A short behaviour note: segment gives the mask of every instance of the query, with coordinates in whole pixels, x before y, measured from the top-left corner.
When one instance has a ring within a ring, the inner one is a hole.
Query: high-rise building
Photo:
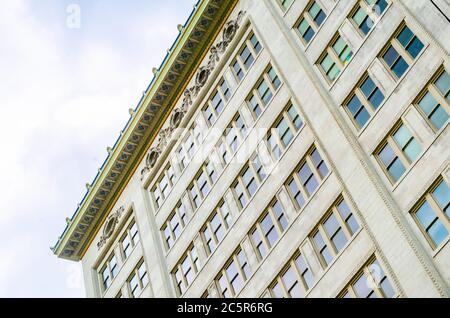
[[[444,0],[229,0],[200,0],[184,27],[179,25],[180,34],[155,76],[109,155],[53,250],[61,258],[82,262],[87,297],[450,297],[450,128],[450,4]]]

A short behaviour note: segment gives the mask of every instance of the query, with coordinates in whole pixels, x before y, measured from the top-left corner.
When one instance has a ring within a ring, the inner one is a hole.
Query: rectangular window
[[[386,172],[391,182],[395,184],[405,172],[408,167],[415,161],[422,150],[420,145],[405,124],[400,122],[395,129],[383,142],[376,153],[376,156],[380,164]]]
[[[188,189],[191,201],[193,205],[194,209],[197,209],[208,193],[216,180],[218,176],[218,174],[214,167],[213,163],[211,161],[204,164],[193,181]]]
[[[444,69],[440,69],[432,81],[420,95],[417,104],[419,111],[432,126],[436,130],[440,129],[448,122],[450,111],[450,74]]]
[[[282,7],[283,11],[286,11],[294,1],[295,0],[277,0],[281,7]]]
[[[249,200],[253,197],[256,191],[262,182],[267,176],[258,155],[255,155],[251,161],[247,164],[245,169],[241,173],[235,181],[232,186],[233,191],[239,203],[240,208],[244,208],[247,204]]]
[[[309,237],[313,243],[314,248],[324,268],[327,268],[336,256],[353,236],[359,228],[359,224],[344,199],[341,196],[327,213],[325,217],[319,224]]]
[[[250,276],[251,274],[247,259],[243,250],[239,249],[231,258],[227,263],[215,280],[220,293],[221,297],[225,298],[229,298],[236,297],[242,289],[244,284]]]
[[[248,98],[247,99],[247,104],[255,119],[259,118],[261,114],[263,109],[269,104],[273,97],[275,93],[281,84],[281,82],[278,76],[273,67],[269,66],[260,79]]]
[[[423,198],[419,202],[418,206],[412,213],[417,224],[424,235],[434,250],[438,247],[449,237],[450,225],[450,191],[449,186],[441,177],[427,192]]]
[[[148,285],[149,281],[149,279],[144,261],[141,261],[139,265],[134,269],[128,280],[128,285],[131,297],[134,298],[138,298],[144,288]]]
[[[222,202],[215,210],[211,215],[206,223],[201,230],[201,234],[205,244],[206,248],[208,254],[211,254],[215,249],[217,245],[221,242],[231,225],[232,220],[228,206],[225,202]]]
[[[284,212],[283,205],[276,199],[263,213],[258,221],[250,231],[249,236],[260,259],[263,259],[269,250],[273,247],[280,237],[288,227],[288,220]]]
[[[305,45],[309,43],[317,32],[320,27],[325,19],[326,18],[326,14],[322,8],[317,1],[310,1],[295,27],[299,33],[302,40]]]
[[[360,32],[363,36],[367,35],[374,25],[376,19],[383,14],[386,9],[388,5],[387,0],[360,0],[351,13],[349,17],[350,20]]]
[[[188,250],[183,256],[180,261],[172,272],[172,275],[178,291],[179,295],[181,295],[185,292],[187,288],[192,282],[195,276],[200,269],[200,267],[197,250],[193,245]]]
[[[120,243],[124,259],[128,258],[132,251],[139,241],[139,235],[137,225],[134,221],[132,221],[126,230],[125,234],[123,235],[121,240]]]
[[[306,294],[313,285],[314,281],[311,271],[303,256],[298,251],[295,256],[283,269],[269,288],[272,297],[277,298],[304,298]]]
[[[179,165],[181,170],[185,169],[189,163],[196,151],[203,140],[204,134],[198,124],[194,123],[188,131],[186,136],[185,136],[184,140],[176,152]]]
[[[176,181],[176,176],[173,169],[171,165],[168,165],[164,170],[155,185],[152,191],[155,201],[157,208],[160,208],[162,204],[169,194]]]
[[[381,91],[368,74],[365,74],[360,82],[350,96],[345,104],[345,107],[356,128],[361,129],[373,115],[383,101],[385,97]]]
[[[378,261],[373,256],[372,260],[359,271],[339,296],[339,298],[392,298],[395,296],[395,292],[388,278]]]
[[[301,161],[300,166],[288,180],[286,186],[290,195],[298,209],[303,208],[306,199],[310,197],[329,172],[328,167],[315,147],[313,147]]]
[[[119,265],[118,265],[116,257],[114,253],[112,253],[112,254],[108,259],[106,263],[102,268],[100,272],[100,274],[102,281],[102,286],[104,291],[106,291],[109,287],[114,279],[117,275],[119,270]]]
[[[247,129],[242,117],[239,113],[238,113],[233,120],[227,127],[217,146],[218,153],[224,165],[228,164],[247,134]]]
[[[251,33],[240,50],[237,56],[231,66],[233,73],[238,81],[239,82],[241,81],[253,63],[260,51],[261,51],[262,47],[255,34]]]
[[[225,105],[231,96],[231,92],[228,84],[225,79],[222,79],[220,83],[205,107],[204,106],[203,112],[207,121],[210,127],[212,126],[216,120],[219,114],[221,114],[223,110]]]
[[[424,45],[420,40],[410,29],[406,24],[403,24],[394,35],[394,37],[381,53],[380,58],[385,65],[397,79],[401,78],[409,67],[415,60],[424,47]]]
[[[269,132],[267,139],[268,146],[271,152],[276,159],[279,159],[287,147],[292,141],[295,135],[300,129],[304,125],[300,117],[296,108],[292,104],[288,104],[290,105],[283,111],[281,116],[277,120]]]
[[[334,81],[340,73],[344,67],[348,64],[353,54],[352,50],[347,43],[339,33],[337,33],[334,38],[326,49],[322,56],[319,60],[318,63],[322,72],[330,83]]]
[[[162,231],[165,243],[167,249],[170,249],[181,234],[188,221],[188,217],[187,215],[185,206],[180,202],[173,212],[172,212],[167,220],[161,230]]]

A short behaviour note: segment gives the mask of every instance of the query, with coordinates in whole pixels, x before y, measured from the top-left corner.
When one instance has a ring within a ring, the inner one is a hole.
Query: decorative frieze
[[[141,172],[141,180],[155,165],[159,157],[169,142],[175,129],[178,128],[182,120],[190,107],[208,80],[211,74],[225,52],[230,43],[234,38],[240,26],[240,23],[246,11],[240,11],[235,19],[230,21],[225,24],[222,34],[222,40],[211,48],[207,64],[199,68],[195,77],[194,85],[185,90],[182,105],[173,110],[170,121],[170,127],[163,129],[159,132],[157,145],[155,147],[151,148],[146,158],[146,165]]]

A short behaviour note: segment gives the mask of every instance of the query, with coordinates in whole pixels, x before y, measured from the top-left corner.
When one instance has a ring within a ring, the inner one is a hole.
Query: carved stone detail
[[[107,240],[111,237],[114,232],[115,228],[118,223],[120,218],[122,215],[124,211],[124,207],[122,206],[115,212],[109,216],[105,224],[103,229],[103,233],[99,240],[100,241],[96,244],[99,250],[106,244]]]
[[[174,130],[179,127],[180,124],[185,115],[199,93],[208,80],[224,52],[236,35],[242,19],[245,14],[245,11],[240,11],[236,19],[228,22],[225,25],[222,34],[222,41],[211,47],[208,62],[206,65],[199,68],[195,77],[195,82],[193,86],[185,90],[182,104],[179,108],[174,109],[170,120],[170,127],[162,130],[159,133],[158,142],[157,146],[151,149],[146,159],[146,165],[141,172],[141,179],[154,167],[159,157],[168,143]]]

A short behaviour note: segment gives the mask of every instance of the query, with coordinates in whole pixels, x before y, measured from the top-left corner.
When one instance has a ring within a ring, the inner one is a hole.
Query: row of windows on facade
[[[346,203],[342,198],[331,210],[326,218],[312,233],[309,238],[312,242],[323,268],[327,268],[359,228],[358,222]],[[423,230],[434,248],[448,238],[450,229],[449,220],[450,191],[447,184],[441,179],[433,189],[431,194],[427,194],[421,202],[420,207],[413,211],[414,218],[419,226]],[[297,170],[286,182],[285,186],[296,208],[300,210],[318,187],[328,173],[327,166],[314,146],[308,153]],[[259,259],[262,260],[288,227],[288,220],[284,212],[284,208],[279,201],[275,200],[268,209],[264,211],[259,220],[250,231],[249,235]],[[226,202],[222,201],[210,217],[200,232],[207,254],[211,255],[231,227],[233,222]],[[234,183],[233,192],[242,210],[255,194],[260,184],[268,176],[256,159],[256,165],[251,168],[252,164],[248,165]],[[196,266],[188,267],[190,276],[183,279],[183,266],[179,267],[175,274],[178,289],[181,295],[194,279],[195,273],[199,271],[198,262]],[[226,289],[231,293],[232,289]],[[190,272],[193,267],[193,273]]]
[[[203,128],[201,124],[195,121],[193,125],[189,128],[183,141],[176,152],[175,161],[179,166],[180,172],[184,171],[200,146],[207,133]],[[250,34],[242,47],[230,66],[237,82],[240,82],[253,64],[262,47],[256,36],[252,32]],[[218,86],[202,110],[202,115],[205,119],[209,128],[214,124],[218,117],[223,111],[233,92],[224,76],[219,82]],[[173,167],[169,165],[158,179],[158,181],[152,190],[155,200],[156,208],[160,207],[176,181],[176,176]],[[224,140],[217,146],[222,153],[224,160],[226,160],[230,153],[236,146],[238,137],[235,129],[227,129],[228,133],[223,136]],[[241,117],[237,116],[229,128],[235,128],[239,130],[246,129]],[[276,76],[274,70],[269,70],[270,76]],[[245,130],[240,132],[245,135]]]
[[[140,240],[137,225],[133,219],[126,228],[122,237],[118,240],[117,244],[113,244],[113,251],[107,256],[105,264],[101,266],[99,273],[101,280],[101,288],[104,293],[110,286],[119,273],[120,269],[128,259],[132,252],[139,243]],[[145,265],[141,265],[139,270],[142,274],[144,273]],[[128,281],[131,282],[134,274],[131,274]],[[131,290],[134,290],[135,284],[134,285],[135,278],[133,282]]]
[[[268,134],[265,141],[273,157],[274,161],[278,160],[303,125],[302,121],[295,106],[290,103],[288,105],[275,122]],[[232,186],[232,188],[241,207],[245,206],[256,190],[258,184],[262,182],[266,176],[261,160],[258,156],[254,156],[250,164],[243,171]],[[205,163],[188,189],[189,202],[193,211],[197,210],[211,189],[217,178],[218,174],[211,161]],[[246,135],[247,130],[241,120],[241,118],[238,114],[229,126],[229,130],[224,136],[217,147],[218,153],[224,165],[229,163],[239,147]],[[188,221],[187,210],[184,204],[180,202],[175,209],[169,216],[162,229],[167,248],[170,249],[181,234]],[[319,153],[315,152],[314,156],[315,160]],[[228,216],[229,212],[222,215]]]
[[[329,171],[324,161],[314,146],[303,159],[299,167],[287,181],[285,185],[289,192],[293,201],[300,210],[303,207],[306,199],[310,197]],[[279,236],[276,232],[275,225],[284,229],[287,229],[287,220],[282,205],[276,200],[262,217],[261,221],[256,224],[249,234],[249,235],[262,259],[265,255],[265,248],[274,243],[274,239],[277,240]],[[265,169],[257,155],[249,161],[233,183],[231,187],[235,198],[241,211],[247,206],[249,202],[255,195],[260,186],[267,176]],[[203,244],[208,255],[211,255],[214,251],[232,225],[232,221],[229,208],[225,200],[222,200],[210,216],[200,232]],[[194,266],[193,262],[187,262],[189,258],[185,254],[173,274],[179,293],[182,294],[193,280],[195,273],[199,271],[198,266]],[[194,273],[190,273],[193,268]],[[265,237],[264,241],[260,238]],[[191,266],[182,266],[186,264]],[[190,274],[188,277],[186,271]],[[275,224],[272,220],[276,220]]]

